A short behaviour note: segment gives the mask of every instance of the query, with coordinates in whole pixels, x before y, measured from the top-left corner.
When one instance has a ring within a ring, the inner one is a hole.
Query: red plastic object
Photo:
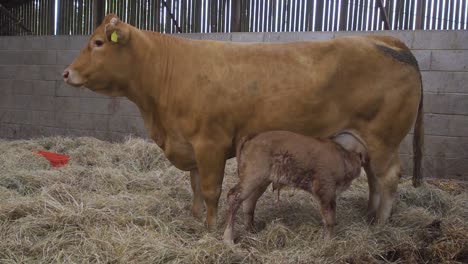
[[[51,163],[52,167],[58,167],[63,166],[67,164],[71,156],[67,155],[44,151],[38,150],[34,152],[36,152],[44,157]]]

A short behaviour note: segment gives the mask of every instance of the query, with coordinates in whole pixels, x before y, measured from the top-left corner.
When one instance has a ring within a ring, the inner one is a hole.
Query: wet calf
[[[228,243],[233,243],[234,236],[233,232],[236,212],[243,203],[244,221],[247,230],[253,227],[254,212],[257,201],[271,182],[274,188],[280,188],[284,186],[296,187],[311,193],[317,198],[320,204],[320,211],[324,225],[324,238],[329,239],[334,235],[336,196],[350,186],[351,182],[360,175],[361,168],[367,160],[367,148],[365,143],[355,132],[348,130],[339,133],[329,139],[316,139],[290,132],[282,131],[274,131],[262,133],[250,138],[244,138],[238,143],[237,154],[239,181],[228,193],[227,198],[228,205],[227,218],[227,224],[224,234],[224,240]]]

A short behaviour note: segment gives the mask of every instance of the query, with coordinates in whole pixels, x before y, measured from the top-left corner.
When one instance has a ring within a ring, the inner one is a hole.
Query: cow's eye
[[[96,47],[101,47],[103,45],[103,41],[101,40],[96,40],[95,39],[94,44]]]

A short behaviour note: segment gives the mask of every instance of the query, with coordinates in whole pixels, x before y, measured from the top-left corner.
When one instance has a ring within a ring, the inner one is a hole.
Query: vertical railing
[[[245,32],[282,31],[334,31],[343,30],[352,31],[385,30],[384,20],[388,18],[388,29],[393,30],[427,29],[432,30],[467,29],[468,0],[57,0],[57,19],[55,19],[56,0],[31,0],[15,6],[7,7],[8,15],[4,12],[0,12],[0,35],[38,34],[42,35],[61,34],[90,34],[101,22],[105,14],[115,13],[124,21],[141,29],[170,33],[185,32],[189,33],[198,32],[204,33],[241,31]],[[381,3],[385,8],[380,8]]]

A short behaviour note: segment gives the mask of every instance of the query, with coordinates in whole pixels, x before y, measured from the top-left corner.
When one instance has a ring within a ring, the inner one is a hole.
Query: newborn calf
[[[227,197],[228,207],[227,216],[227,224],[224,234],[224,242],[233,243],[234,236],[233,232],[236,212],[243,202],[244,222],[247,229],[251,229],[253,225],[254,212],[257,201],[271,182],[276,189],[286,185],[302,189],[313,194],[320,203],[320,211],[324,225],[324,238],[329,239],[334,235],[336,196],[350,186],[351,182],[360,175],[361,168],[367,160],[367,148],[365,143],[354,131],[344,131],[328,139],[316,139],[290,132],[282,131],[272,131],[259,134],[251,138],[243,138],[237,147],[237,156],[239,180],[238,184],[229,191]]]

